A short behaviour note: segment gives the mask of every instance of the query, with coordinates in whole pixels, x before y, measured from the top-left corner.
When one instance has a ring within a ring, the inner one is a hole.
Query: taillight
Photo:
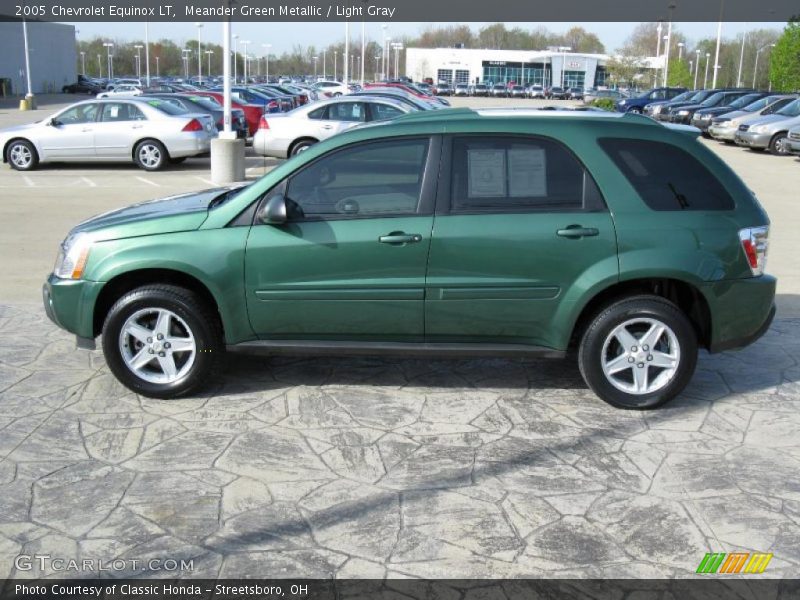
[[[269,125],[266,116],[262,116],[259,122],[259,129],[269,129]]]
[[[275,100],[271,101],[267,104],[267,108],[270,110],[277,109],[279,108],[279,105]]]
[[[184,127],[182,131],[187,132],[195,132],[203,130],[203,126],[198,119],[194,118],[188,122]]]
[[[767,255],[769,227],[767,226],[746,228],[739,231],[739,238],[748,263],[754,276],[758,276],[763,274],[765,269]]]

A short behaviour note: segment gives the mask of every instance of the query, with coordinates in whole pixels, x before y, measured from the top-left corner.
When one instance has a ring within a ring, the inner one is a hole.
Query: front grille
[[[745,132],[743,131],[748,131],[750,126],[748,125],[740,125],[738,129],[740,131]]]

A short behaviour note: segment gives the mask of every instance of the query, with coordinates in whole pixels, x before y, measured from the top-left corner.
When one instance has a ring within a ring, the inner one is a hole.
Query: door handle
[[[323,125],[322,128],[328,130],[333,129],[333,126],[331,125]]]
[[[90,132],[94,130],[91,128],[85,128],[80,131],[82,132]]]
[[[139,129],[143,128],[143,125],[139,124],[140,125],[132,125],[132,129]]]
[[[401,232],[392,232],[392,233],[379,237],[378,240],[381,243],[393,245],[402,245],[410,243],[417,243],[422,240],[422,236],[419,234],[408,234]]]
[[[574,239],[585,237],[590,237],[599,235],[599,230],[596,228],[588,228],[577,225],[571,225],[565,228],[557,230],[556,234],[561,237],[564,237]]]

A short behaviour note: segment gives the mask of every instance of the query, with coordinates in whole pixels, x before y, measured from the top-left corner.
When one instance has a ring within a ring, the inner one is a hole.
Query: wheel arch
[[[303,136],[294,140],[289,146],[287,153],[287,158],[292,156],[292,154],[297,144],[307,141],[312,142],[312,144],[319,143],[318,139],[311,136]]]
[[[699,346],[708,349],[711,343],[712,319],[708,302],[700,290],[693,284],[679,279],[669,278],[641,278],[618,282],[603,289],[590,298],[582,308],[576,319],[572,329],[571,346],[579,342],[584,332],[596,315],[604,308],[610,304],[623,298],[635,295],[648,294],[660,297],[672,302],[682,310],[691,323],[697,336]]]
[[[145,268],[121,273],[105,283],[94,304],[92,319],[94,337],[100,335],[106,318],[111,308],[118,299],[128,292],[141,286],[159,284],[168,284],[183,287],[197,293],[217,315],[224,337],[224,322],[221,316],[219,303],[209,288],[197,278],[187,273],[178,270],[162,268]]]
[[[24,136],[14,136],[7,140],[2,149],[2,163],[8,163],[7,154],[9,148],[12,143],[16,141],[24,141],[30,143],[33,147],[36,154],[37,160],[41,162],[42,158],[42,154],[37,144],[32,140]]]
[[[132,145],[130,150],[130,154],[131,160],[136,161],[136,150],[139,145],[143,142],[148,141],[152,141],[157,142],[164,148],[167,155],[167,159],[168,161],[171,157],[168,146],[162,141],[156,137],[152,136],[144,136],[141,138],[136,140]]]

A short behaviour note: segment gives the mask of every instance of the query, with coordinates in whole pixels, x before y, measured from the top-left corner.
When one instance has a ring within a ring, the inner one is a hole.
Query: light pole
[[[110,42],[105,42],[102,46],[106,47],[107,53],[107,70],[109,79],[113,78],[113,65],[111,53],[111,48],[115,45]]]
[[[312,58],[314,65],[314,77],[316,81],[317,73],[317,66],[318,56],[316,55],[315,54]]]
[[[349,50],[349,23],[347,20],[345,23],[345,47],[343,55],[343,83],[346,87],[349,82],[348,60]]]
[[[756,89],[756,82],[758,65],[759,55],[764,49],[773,47],[776,45],[773,43],[764,46],[758,49],[756,53],[754,68],[753,83],[753,88]],[[770,82],[770,89],[771,87],[771,80]]]
[[[384,23],[381,25],[382,33],[381,61],[380,79],[385,79],[385,55],[386,37],[386,33],[388,25]]]
[[[566,52],[571,52],[573,48],[566,46],[559,46],[558,51],[562,53],[561,76],[561,87],[564,88],[565,84],[566,58]]]
[[[403,44],[400,42],[396,42],[391,44],[391,48],[395,50],[395,79],[399,79],[399,53],[403,48]]]
[[[197,28],[198,34],[197,42],[198,40],[198,50],[197,48],[198,56],[198,85],[202,85],[202,58],[201,35],[201,31],[203,27],[203,23],[197,22],[194,24]]]
[[[335,82],[337,79],[337,72],[338,74],[337,65],[337,61],[338,53],[334,48],[333,56],[334,54],[334,74],[333,78]]]
[[[379,67],[379,62],[378,64],[379,59],[382,59],[382,55],[375,55],[375,71],[374,76],[377,81],[379,77],[379,71],[378,73]]]
[[[244,47],[243,56],[244,60],[243,69],[243,79],[244,79],[243,83],[247,85],[248,79],[248,58],[247,49],[248,45],[252,43],[250,40],[242,40],[241,43]]]
[[[269,50],[272,46],[272,44],[262,43],[262,46],[265,50],[265,75],[268,83],[269,81]]]
[[[676,45],[678,46],[679,54],[678,60],[681,61],[682,59],[682,52],[685,45],[683,42],[680,42]]]
[[[700,61],[700,50],[696,48],[695,53],[696,57],[695,61],[694,70],[694,84],[693,89],[697,90],[697,81],[699,69]]]
[[[141,61],[140,50],[144,47],[137,43],[134,47],[136,50],[136,68],[137,78],[141,78]]]
[[[206,50],[205,53],[207,56],[207,78],[211,78],[211,58],[215,51],[211,50]]]
[[[160,67],[159,63],[160,61],[160,57],[158,56],[155,57],[156,65],[156,76],[157,78],[160,77]]]
[[[712,88],[716,88],[718,72],[720,68],[719,61],[719,57],[721,44],[722,24],[722,20],[724,8],[724,0],[720,0],[720,17],[718,23],[715,57],[714,71],[713,74]]]
[[[146,86],[150,87],[151,82],[150,75],[150,64],[149,41],[149,26],[148,22],[145,22],[145,59],[146,67],[145,71],[146,75]]]
[[[325,49],[324,48],[322,52],[323,56],[323,80],[327,80],[326,73],[326,56],[327,50]]]
[[[235,34],[232,36],[234,39],[234,51],[233,58],[234,70],[233,81],[235,85],[238,81],[238,44],[239,34]]]
[[[102,77],[102,69],[101,54],[98,53],[97,55],[98,65],[98,75],[101,79]]]
[[[82,62],[82,72],[85,76],[86,73],[85,58],[85,51],[81,51],[80,53]]]
[[[189,78],[189,55],[191,52],[191,50],[187,48],[182,49],[182,53],[184,65],[185,79],[188,80]]]
[[[743,62],[744,52],[747,32],[746,34],[746,30],[742,35],[742,42],[740,54],[740,58],[737,77],[737,87],[742,87],[742,76]]]
[[[669,61],[671,46],[671,39],[672,19],[673,11],[676,6],[673,2],[668,5],[669,13],[669,18],[666,38],[665,39],[665,64],[663,80],[663,86],[668,87],[668,77]]]
[[[28,38],[27,21],[23,18],[23,29],[24,45],[25,59],[26,79],[27,95],[26,93],[27,109],[34,109],[33,103],[34,99],[32,88],[30,65],[29,49]]]
[[[704,79],[703,84],[703,89],[706,89],[707,85],[708,73],[710,57],[710,53],[706,52],[706,63]]]
[[[657,61],[660,58],[661,52],[662,30],[663,30],[661,21],[659,21],[657,28],[657,42],[656,57]],[[654,85],[657,85],[658,77],[658,61],[656,65]]]
[[[383,51],[384,59],[383,75],[383,79],[389,79],[391,70],[391,37],[387,37],[385,41],[385,47]]]
[[[360,70],[360,84],[363,88],[365,75],[366,51],[366,38],[365,21],[362,16],[361,33],[361,43]],[[364,9],[370,0],[361,0],[365,7],[361,7],[363,12],[368,12]]]

